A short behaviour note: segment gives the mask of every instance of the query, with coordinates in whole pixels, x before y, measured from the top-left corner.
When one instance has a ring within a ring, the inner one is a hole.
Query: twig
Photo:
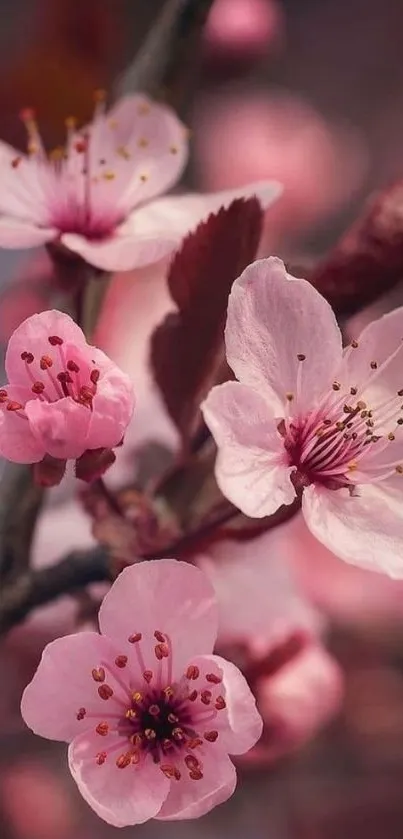
[[[161,15],[135,59],[117,83],[117,96],[136,90],[146,91],[155,98],[163,98],[173,106],[179,108],[182,104],[189,90],[189,82],[194,76],[194,69],[199,60],[198,43],[213,0],[172,0],[165,5]]]
[[[44,489],[33,484],[31,466],[6,462],[1,476],[0,489],[0,584],[10,574],[16,574],[26,569],[29,563],[30,546],[37,517],[41,507],[44,495]]]
[[[11,582],[0,590],[0,633],[6,632],[13,626],[27,617],[32,610],[64,595],[73,593],[81,589],[90,583],[111,580],[112,576],[111,567],[111,559],[104,547],[97,547],[89,551],[76,551],[69,554],[55,565],[44,569],[27,571]]]

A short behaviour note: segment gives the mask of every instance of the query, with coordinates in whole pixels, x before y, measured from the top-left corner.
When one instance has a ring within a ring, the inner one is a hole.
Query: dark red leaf
[[[228,298],[233,281],[255,257],[262,230],[263,212],[257,198],[235,200],[227,209],[222,209],[200,224],[195,231],[188,235],[169,268],[168,286],[179,311],[169,314],[153,335],[151,347],[151,361],[155,379],[163,396],[168,411],[180,431],[185,445],[197,427],[200,403],[213,383],[228,378],[229,373],[225,360],[223,337]]]
[[[376,195],[368,204],[363,213],[344,235],[336,246],[307,276],[310,281],[330,303],[337,315],[350,315],[362,308],[393,287],[400,281],[403,275],[403,183],[401,179]]]

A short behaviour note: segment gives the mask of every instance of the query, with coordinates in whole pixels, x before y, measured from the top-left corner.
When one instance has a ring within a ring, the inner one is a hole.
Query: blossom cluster
[[[369,325],[346,346],[332,307],[309,281],[292,277],[278,257],[256,259],[264,212],[282,192],[273,180],[211,195],[165,196],[182,174],[188,155],[188,132],[171,110],[140,95],[126,97],[106,113],[104,93],[98,91],[93,122],[81,129],[68,118],[66,145],[47,153],[32,109],[21,113],[29,137],[26,155],[1,144],[0,248],[48,246],[56,273],[68,258],[80,278],[68,314],[53,308],[30,315],[12,333],[5,356],[6,383],[0,387],[0,455],[13,463],[31,465],[33,482],[49,488],[61,482],[69,461],[88,488],[81,495],[94,540],[106,548],[110,561],[104,580],[114,579],[99,608],[99,632],[92,619],[84,631],[70,620],[45,648],[34,677],[24,691],[20,712],[36,735],[67,742],[69,768],[82,796],[99,816],[114,826],[199,817],[230,797],[236,786],[236,763],[271,762],[303,743],[338,710],[344,689],[340,669],[323,644],[326,622],[317,604],[311,604],[294,576],[295,554],[287,527],[303,528],[308,553],[318,552],[318,565],[331,556],[364,569],[403,579],[403,367],[403,309],[399,308]],[[160,466],[150,479],[133,481],[133,456],[156,429],[159,445],[175,450],[168,470]],[[82,266],[96,273],[123,272],[110,282],[93,335],[81,314],[87,288]],[[112,491],[102,478],[117,458],[117,478],[130,475],[128,489]],[[77,507],[68,520],[68,539],[80,540],[82,520],[73,528]],[[281,525],[283,512],[295,522]]]

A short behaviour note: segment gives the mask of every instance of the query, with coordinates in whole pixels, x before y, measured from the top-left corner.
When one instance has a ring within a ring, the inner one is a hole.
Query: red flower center
[[[154,647],[154,655],[158,665],[155,671],[146,668],[141,646],[142,633],[134,633],[128,640],[133,647],[141,681],[135,676],[134,680],[123,681],[119,672],[127,667],[129,659],[125,654],[117,656],[112,666],[104,662],[92,670],[92,677],[97,685],[98,694],[107,704],[111,703],[112,713],[107,713],[101,721],[95,714],[88,714],[85,708],[80,708],[77,713],[77,720],[97,718],[96,733],[105,741],[105,748],[96,754],[95,762],[102,767],[111,753],[119,752],[115,760],[117,767],[123,769],[131,765],[140,765],[148,755],[168,778],[179,780],[185,770],[193,781],[203,778],[203,758],[197,754],[202,747],[215,742],[219,736],[218,730],[210,727],[219,712],[226,708],[226,702],[220,692],[221,676],[212,672],[203,675],[197,665],[191,664],[179,680],[172,681],[172,647],[169,636],[156,630],[154,636],[157,642]],[[125,697],[122,701],[122,690]]]

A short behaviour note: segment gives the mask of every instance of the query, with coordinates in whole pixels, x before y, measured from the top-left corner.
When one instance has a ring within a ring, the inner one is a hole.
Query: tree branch
[[[189,91],[189,82],[194,76],[200,53],[198,46],[206,19],[214,0],[171,0],[164,8],[156,24],[151,31],[144,45],[117,84],[117,96],[137,90],[146,91],[155,98],[163,98],[176,108],[181,106]]]
[[[111,558],[105,548],[98,546],[89,551],[75,551],[69,554],[55,565],[44,569],[28,571],[22,574],[0,590],[0,633],[4,633],[17,623],[25,619],[32,610],[64,595],[73,593],[94,582],[107,581],[112,579],[111,564]]]
[[[37,517],[41,507],[44,495],[43,488],[33,484],[31,466],[6,462],[2,473],[0,487],[0,585],[9,574],[15,574],[25,570],[29,563],[30,547]]]

